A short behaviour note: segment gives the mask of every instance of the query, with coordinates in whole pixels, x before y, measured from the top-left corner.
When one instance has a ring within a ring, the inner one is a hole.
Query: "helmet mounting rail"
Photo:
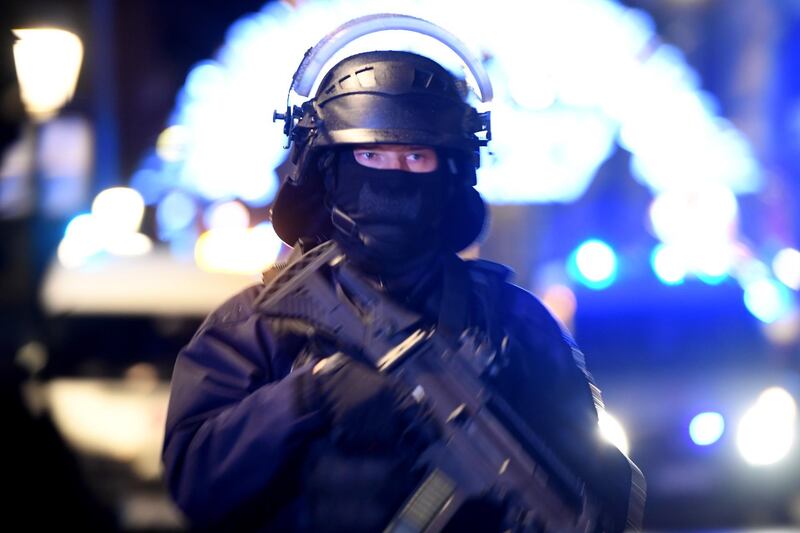
[[[304,112],[301,107],[291,104],[291,95],[292,91],[301,96],[307,97],[324,66],[332,56],[346,45],[360,37],[381,31],[398,30],[407,30],[431,37],[446,45],[457,54],[475,78],[480,94],[481,102],[487,104],[493,99],[493,89],[488,75],[481,62],[475,57],[464,43],[447,30],[429,21],[416,17],[400,14],[383,13],[363,16],[344,23],[325,36],[314,46],[306,51],[303,58],[294,75],[287,96],[286,112],[273,111],[273,122],[280,120],[284,121],[283,133],[287,136],[286,149],[290,148],[293,141],[294,129],[303,117]],[[483,132],[484,138],[478,142],[484,147],[491,139],[490,112],[478,113],[480,124],[476,132]]]

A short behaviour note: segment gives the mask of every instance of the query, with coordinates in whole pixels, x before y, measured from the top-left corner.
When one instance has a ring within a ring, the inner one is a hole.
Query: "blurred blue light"
[[[590,239],[581,244],[571,255],[568,264],[568,271],[575,280],[592,289],[604,289],[611,285],[616,279],[618,267],[617,257],[613,249],[603,241],[596,239]]]
[[[699,280],[709,285],[715,286],[724,283],[728,278],[728,274],[710,274],[702,272],[697,272],[696,275]]]
[[[725,430],[725,423],[724,418],[720,413],[714,412],[704,412],[695,416],[691,421],[689,425],[689,433],[693,442],[699,446],[708,446],[718,441],[722,436]]]
[[[131,178],[130,183],[131,187],[139,192],[147,205],[155,204],[161,198],[171,185],[166,172],[144,167],[135,172]]]
[[[212,98],[216,96],[220,90],[224,89],[225,79],[225,70],[221,65],[213,61],[204,61],[194,66],[188,74],[184,89],[189,98],[198,100],[206,98]]]
[[[163,238],[169,239],[177,232],[187,227],[194,221],[198,211],[195,201],[191,196],[180,190],[173,190],[164,197],[159,203],[156,209],[156,217],[159,229],[159,236]]]
[[[171,254],[184,259],[190,259],[194,257],[195,247],[198,237],[198,230],[193,226],[189,226],[177,232],[171,236],[168,246]]]
[[[771,323],[787,315],[792,309],[792,295],[787,287],[773,279],[765,278],[749,282],[744,288],[744,303],[749,312],[761,321],[767,323]]]

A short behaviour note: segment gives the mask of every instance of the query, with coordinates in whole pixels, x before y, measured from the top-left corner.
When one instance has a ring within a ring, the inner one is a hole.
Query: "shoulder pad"
[[[198,333],[211,327],[217,325],[235,322],[245,319],[251,315],[253,311],[253,302],[260,290],[261,285],[251,285],[232,296],[220,305],[208,315],[203,323],[198,330]]]
[[[482,259],[473,259],[471,260],[467,260],[466,263],[473,277],[480,276],[489,276],[497,278],[501,281],[506,282],[510,281],[514,275],[514,271],[509,267],[500,263]]]

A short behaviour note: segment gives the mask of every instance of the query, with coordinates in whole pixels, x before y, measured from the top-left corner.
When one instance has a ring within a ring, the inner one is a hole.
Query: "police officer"
[[[598,442],[596,428],[599,394],[588,378],[580,350],[535,297],[508,282],[508,269],[482,261],[463,262],[455,256],[480,236],[486,217],[484,204],[473,186],[485,121],[467,102],[464,83],[431,59],[407,52],[380,51],[355,54],[338,63],[324,76],[314,97],[306,103],[292,125],[294,173],[282,186],[273,207],[273,227],[299,257],[328,240],[336,241],[348,265],[393,301],[419,314],[433,327],[475,331],[498,355],[493,374],[484,378],[562,459],[588,480],[600,480],[608,505],[626,514],[631,486],[629,462]],[[419,458],[441,433],[424,402],[415,401],[400,383],[315,334],[314,328],[259,306],[257,300],[264,287],[256,286],[239,293],[211,314],[177,358],[173,377],[163,456],[169,490],[195,526],[231,530],[298,531],[382,531],[426,472]],[[502,503],[488,497],[465,509],[455,530],[487,531],[503,527]],[[325,266],[324,277],[344,302],[347,298],[334,267]],[[448,288],[451,276],[468,280],[460,292]],[[267,283],[279,269],[265,273]]]

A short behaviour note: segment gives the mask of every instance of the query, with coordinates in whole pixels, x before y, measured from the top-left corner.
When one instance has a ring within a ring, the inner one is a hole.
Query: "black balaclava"
[[[331,211],[334,224],[334,236],[354,263],[367,273],[379,278],[390,291],[405,292],[417,287],[428,277],[423,273],[437,271],[443,245],[443,215],[455,181],[454,177],[446,168],[440,155],[438,168],[428,173],[375,169],[361,165],[355,159],[352,148],[337,150],[335,159],[330,161],[325,172],[326,202]]]

